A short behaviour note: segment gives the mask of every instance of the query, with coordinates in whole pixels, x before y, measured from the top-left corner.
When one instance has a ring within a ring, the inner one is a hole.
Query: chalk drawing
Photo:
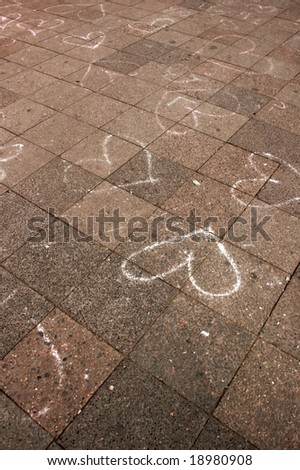
[[[59,379],[59,387],[63,386],[63,381],[65,376],[64,371],[63,361],[57,349],[51,341],[51,340],[48,333],[42,325],[43,324],[38,324],[37,326],[37,330],[41,335],[43,339],[44,344],[48,347],[50,348],[50,353],[54,360]]]
[[[146,149],[144,151],[146,159],[147,167],[147,178],[144,180],[140,180],[133,182],[122,184],[121,183],[120,187],[127,187],[139,185],[148,184],[155,184],[160,181],[159,180],[159,179],[153,177],[152,172],[153,174],[153,157],[150,151]]]

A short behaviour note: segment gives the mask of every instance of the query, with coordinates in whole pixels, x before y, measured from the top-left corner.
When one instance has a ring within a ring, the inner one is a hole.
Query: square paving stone
[[[2,128],[0,130],[0,137],[1,149],[3,152],[3,148],[2,144],[4,144],[14,137],[15,137],[15,135],[8,131]]]
[[[214,105],[209,103],[203,103],[198,108],[193,111],[180,122],[182,124],[208,134],[212,136],[226,141],[242,127],[248,120],[248,118],[244,116]]]
[[[251,151],[273,159],[279,163],[287,163],[291,164],[300,170],[299,162],[300,146],[300,137],[296,135],[279,128],[255,119],[250,121],[230,139],[230,143]]]
[[[86,62],[79,60],[60,54],[55,57],[35,66],[34,69],[44,73],[58,78],[62,78],[82,68],[86,65]]]
[[[253,71],[254,70],[246,70],[243,74],[236,78],[232,84],[243,89],[248,89],[254,92],[271,97],[275,95],[283,87],[286,82],[285,80]]]
[[[191,170],[177,163],[156,155],[147,150],[143,150],[108,178],[110,182],[155,205],[159,205],[172,195],[193,173]]]
[[[95,270],[98,266],[108,255],[109,251],[97,243],[82,237],[78,232],[62,222],[52,217],[48,219],[46,213],[44,218],[41,217],[35,233],[27,231],[31,237],[27,236],[28,240],[20,249],[5,262],[4,266],[21,280],[52,302],[57,303],[66,297],[75,286],[82,282],[87,275]]]
[[[237,450],[256,449],[253,445],[214,418],[211,418],[206,424],[200,434],[193,446],[192,449],[205,450]]]
[[[54,111],[33,101],[24,98],[24,99],[16,101],[16,102],[2,109],[2,114],[1,118],[2,126],[15,134],[19,134],[34,126],[39,123],[43,121],[54,114]]]
[[[62,212],[84,196],[88,192],[101,181],[101,178],[75,165],[58,157],[41,168],[25,179],[15,187],[15,190],[24,197],[47,211],[51,208],[51,212],[58,214]]]
[[[138,152],[140,151],[140,147],[112,135],[99,130],[98,130],[86,138],[63,154],[63,158],[95,174],[105,178],[116,170],[125,163]]]
[[[162,86],[167,84],[186,72],[183,66],[179,65],[170,66],[156,62],[152,61],[142,66],[136,70],[130,73],[131,76],[153,83],[153,84]]]
[[[187,71],[195,68],[201,64],[206,59],[198,54],[194,54],[184,50],[179,47],[179,48],[174,49],[167,53],[161,56],[156,59],[157,62],[171,66],[181,66],[185,67]]]
[[[108,345],[57,309],[49,315],[7,355],[3,363],[4,374],[6,379],[4,390],[23,409],[46,430],[54,436],[59,435],[74,417],[78,414],[89,399],[111,373],[120,361],[120,355]]]
[[[172,47],[168,45],[147,39],[143,39],[123,49],[123,52],[127,53],[141,56],[150,60],[154,60],[166,53],[172,50],[174,46]]]
[[[141,371],[134,365],[127,361],[120,365],[108,380],[93,397],[83,411],[63,434],[60,440],[64,446],[70,449],[164,449],[188,449],[206,421],[206,415],[196,407],[147,373]],[[96,432],[90,433],[91,426]]]
[[[245,69],[239,67],[228,64],[224,62],[218,61],[214,59],[208,59],[192,71],[198,75],[206,76],[206,77],[228,83],[240,75]]]
[[[178,121],[184,117],[200,105],[200,101],[194,98],[188,97],[184,94],[173,91],[165,90],[167,89],[163,88],[152,94],[136,105],[141,108],[174,121]]]
[[[49,445],[52,440],[52,436],[50,435],[43,429],[23,411],[9,398],[2,393],[1,394],[0,399],[1,405],[2,436],[2,441],[1,448],[4,450],[25,450],[44,449]]]
[[[11,61],[27,67],[32,67],[44,61],[52,58],[56,56],[56,53],[33,45],[29,46],[6,57],[6,59]]]
[[[154,321],[165,309],[176,294],[176,290],[159,279],[149,283],[139,283],[123,275],[123,268],[124,260],[116,255],[112,255],[80,286],[78,286],[62,304],[62,308],[74,319],[102,337],[107,342],[123,352],[128,352],[151,325]],[[130,264],[129,266],[136,276],[144,276],[146,272]]]
[[[281,89],[275,98],[283,101],[286,103],[290,103],[296,106],[300,107],[300,84],[295,83],[291,82],[293,83],[288,83],[285,87]]]
[[[180,293],[170,305],[165,315],[158,319],[134,349],[130,356],[140,367],[149,371],[150,373],[207,412],[211,412],[214,408],[252,345],[254,337],[197,302]]]
[[[235,47],[235,43],[233,46],[229,46],[224,49],[216,54],[215,57],[216,59],[235,65],[242,67],[249,68],[258,62],[262,57],[262,56],[252,52],[245,52]]]
[[[74,43],[71,43],[68,41],[69,37],[67,36],[62,34],[58,34],[49,38],[38,43],[39,47],[40,47],[59,53],[63,53],[73,48],[74,48]],[[77,41],[80,41],[79,37]]]
[[[31,234],[28,223],[33,216],[41,216],[45,213],[18,195],[10,191],[6,191],[1,197],[2,223],[2,228],[3,236],[2,241],[1,258],[3,259],[8,257],[22,245]]]
[[[269,316],[273,307],[284,289],[287,279],[286,273],[279,269],[272,266],[258,258],[247,253],[228,243],[220,242],[214,244],[213,250],[198,267],[192,265],[191,270],[192,275],[183,288],[184,292],[194,297],[206,305],[242,327],[257,334]]]
[[[149,95],[159,90],[158,86],[142,80],[132,77],[127,76],[119,79],[111,84],[101,89],[101,94],[105,95],[120,101],[133,105],[137,103],[142,100]]]
[[[126,104],[116,100],[96,93],[93,93],[64,110],[65,113],[96,127],[102,126],[116,117],[120,114],[127,110],[130,107]]]
[[[1,108],[6,107],[21,99],[22,97],[16,93],[13,92],[4,88],[0,88],[0,106]]]
[[[156,207],[118,187],[104,181],[76,204],[71,207],[63,214],[69,221],[69,223],[74,225],[82,232],[94,237],[94,239],[99,240],[107,246],[113,248],[119,243],[125,241],[128,237],[130,225],[129,221],[137,217],[145,219],[155,211]],[[116,212],[119,213],[120,219],[113,224],[112,217],[117,218]],[[111,220],[104,220],[102,225],[98,219],[104,216]]]
[[[287,165],[281,165],[274,173],[271,179],[268,180],[264,186],[259,192],[257,196],[259,199],[273,206],[281,209],[291,214],[300,218],[300,206],[299,202],[300,188],[300,183],[299,174],[295,168],[291,165],[285,164]]]
[[[280,79],[289,80],[293,79],[299,72],[299,65],[294,64],[289,62],[284,62],[276,59],[269,56],[266,56],[253,65],[252,70],[264,74],[270,75]]]
[[[298,423],[300,418],[299,411],[299,384],[297,378],[299,374],[299,361],[281,352],[274,347],[259,340],[255,345],[235,377],[227,392],[221,401],[214,415],[237,433],[247,439],[260,449],[295,449],[299,447]]]
[[[84,61],[90,63],[100,60],[111,55],[115,52],[115,49],[97,44],[97,41],[90,41],[72,49],[65,52],[65,55],[76,59],[80,59],[80,61]]]
[[[163,29],[151,35],[151,40],[174,47],[179,46],[188,41],[191,39],[191,36],[189,35],[167,29]]]
[[[254,92],[239,88],[232,85],[226,85],[222,90],[211,97],[209,101],[214,104],[246,116],[250,117],[258,112],[269,100],[267,97]]]
[[[263,329],[261,334],[262,338],[296,358],[296,359],[300,359],[300,348],[299,344],[300,324],[300,315],[298,309],[300,298],[300,279],[294,276],[291,280],[275,307],[271,315]]]
[[[233,44],[244,37],[243,35],[236,32],[216,27],[212,27],[214,28],[206,29],[197,36],[199,37],[213,41],[222,43],[223,44],[229,46]]]
[[[170,83],[167,88],[174,91],[180,92],[184,94],[200,100],[206,100],[217,92],[224,87],[224,83],[216,80],[195,74],[194,71],[181,76]]]
[[[290,132],[300,135],[300,130],[299,117],[300,115],[299,108],[289,103],[285,103],[282,101],[272,100],[257,113],[257,118],[261,120],[269,123],[275,126]]]
[[[93,132],[95,128],[75,119],[72,117],[57,113],[57,114],[53,116],[29,130],[23,136],[30,141],[58,155],[59,155],[80,141],[85,137]]]
[[[1,177],[2,175],[1,181],[8,186],[11,187],[18,183],[36,170],[44,165],[54,158],[55,158],[55,155],[30,143],[24,139],[17,137],[14,138],[0,147],[1,151],[1,164],[2,168]]]
[[[112,82],[117,79],[122,77],[122,74],[108,70],[97,65],[89,64],[88,66],[72,74],[67,76],[65,79],[71,82],[79,85],[93,91],[98,91],[102,87]]]
[[[235,239],[233,237],[232,242],[249,252],[282,269],[289,273],[293,273],[299,261],[300,249],[300,220],[278,208],[268,205],[255,198],[242,214],[243,219],[248,222],[242,226],[237,223],[233,225],[232,229]],[[243,235],[244,240],[238,238]]]
[[[203,174],[211,178],[219,181],[248,194],[255,195],[259,190],[271,176],[278,167],[277,163],[268,159],[246,151],[240,148],[226,143],[222,148],[217,151],[201,168],[199,171]]]
[[[34,70],[30,69],[31,70],[26,70],[20,73],[13,72],[11,76],[1,81],[1,86],[12,91],[20,94],[21,95],[28,96],[40,89],[54,82],[55,78],[52,77],[43,73],[40,73]]]
[[[136,108],[132,108],[116,118],[104,126],[103,127],[104,131],[111,133],[140,146],[145,147],[163,133],[175,123],[162,117],[158,118],[154,113],[150,113]]]
[[[31,99],[39,103],[52,108],[58,111],[63,109],[77,101],[79,101],[90,93],[89,91],[84,89],[81,87],[61,81],[59,81],[45,87],[37,92],[31,96]]]
[[[15,40],[14,38],[2,36],[0,42],[0,57],[3,58],[18,51],[27,47],[27,44],[23,42]]]
[[[183,217],[187,217],[192,209],[196,210],[196,215],[201,218],[201,226],[210,226],[215,231],[217,235],[223,236],[229,228],[251,200],[251,196],[236,190],[237,198],[233,198],[231,189],[227,186],[202,175],[194,174],[194,177],[185,182],[169,199],[162,204],[162,208],[170,212]]]
[[[188,41],[182,44],[181,48],[188,51],[192,53],[201,54],[199,55],[207,58],[211,58],[221,51],[226,47],[225,45],[220,43],[200,38],[201,37],[193,37]]]
[[[167,131],[164,134],[149,145],[148,149],[153,152],[172,161],[180,163],[185,166],[194,170],[199,169],[201,165],[209,159],[221,146],[222,142],[212,137],[179,124],[177,124]]]
[[[1,274],[3,293],[3,297],[1,301],[1,305],[3,310],[3,316],[1,320],[1,357],[5,356],[20,340],[26,334],[43,319],[45,315],[51,311],[54,307],[49,302],[21,282],[14,276],[1,268]]]
[[[134,54],[130,54],[123,51],[119,51],[113,54],[112,54],[105,58],[94,63],[98,66],[115,71],[123,74],[127,74],[138,68],[143,65],[149,62],[150,59]]]

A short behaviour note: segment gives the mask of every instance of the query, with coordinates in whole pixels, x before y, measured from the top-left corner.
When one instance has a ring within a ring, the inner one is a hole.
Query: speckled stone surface
[[[95,395],[81,414],[62,436],[61,441],[63,445],[71,449],[83,448],[90,449],[148,449],[180,449],[189,447],[194,439],[202,428],[206,420],[206,415],[196,407],[147,373],[143,372],[128,361],[122,363],[101,389]],[[90,433],[91,425],[96,432]]]
[[[111,1],[5,0],[2,10],[0,50],[0,186],[2,233],[1,353],[6,369],[4,380],[4,448],[15,449],[125,449],[189,449],[196,454],[202,449],[216,450],[285,449],[299,448],[298,417],[299,302],[300,231],[299,26],[298,0],[270,0],[266,3],[225,0],[117,0]]]

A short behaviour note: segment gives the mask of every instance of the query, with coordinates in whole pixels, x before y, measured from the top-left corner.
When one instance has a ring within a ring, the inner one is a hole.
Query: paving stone
[[[140,146],[145,147],[166,131],[169,128],[175,123],[162,117],[158,118],[154,113],[150,113],[136,108],[132,108],[102,127],[104,131],[111,133]],[[140,126],[136,126],[138,122]]]
[[[81,87],[70,84],[63,81],[59,81],[49,85],[40,90],[30,97],[31,99],[39,103],[59,111],[82,99],[90,93],[89,91]]]
[[[275,126],[290,132],[300,135],[299,112],[299,108],[289,103],[285,103],[282,101],[272,100],[257,113],[257,118],[261,120],[269,123]]]
[[[16,93],[10,91],[4,88],[0,88],[0,106],[1,108],[6,107],[17,101],[21,99],[22,97]]]
[[[281,352],[272,346],[259,341],[254,347],[238,372],[216,411],[215,416],[237,433],[249,440],[257,447],[263,449],[296,449],[299,444],[298,428],[299,416],[299,391],[297,383],[297,374],[299,374],[299,361]]]
[[[65,52],[65,55],[88,63],[94,62],[100,60],[113,54],[116,50],[111,47],[107,47],[102,45],[97,45],[97,41],[89,41],[79,46]]]
[[[199,54],[191,53],[179,47],[174,49],[167,53],[157,58],[156,61],[170,66],[178,66],[180,65],[184,67],[188,70],[192,70],[198,66],[203,62],[204,62],[205,58],[200,56]]]
[[[299,246],[300,220],[278,208],[268,205],[255,198],[242,214],[243,219],[248,222],[242,227],[237,222],[233,227],[236,239],[232,241],[245,250],[267,261],[291,274],[294,272],[299,260]],[[259,226],[262,227],[263,232],[259,231]],[[238,237],[245,235],[244,240]]]
[[[181,294],[170,305],[165,315],[159,318],[134,349],[130,356],[140,367],[146,370],[207,412],[212,411],[251,347],[254,337],[233,324],[229,323],[219,315],[214,313],[199,303]]]
[[[271,315],[261,333],[262,338],[291,355],[300,360],[299,334],[300,330],[300,317],[297,308],[300,301],[300,279],[294,276],[291,280],[275,307]]]
[[[15,40],[14,38],[8,37],[3,36],[0,41],[0,58],[5,57],[26,47],[27,45],[26,43],[19,41]]]
[[[284,45],[279,47],[278,47],[267,56],[270,58],[275,59],[283,62],[290,63],[293,65],[300,65],[300,56],[299,52],[294,49],[292,49]]]
[[[253,52],[249,52],[245,53],[239,49],[235,47],[235,43],[233,46],[229,46],[217,53],[214,57],[219,60],[235,65],[242,67],[249,68],[261,60],[261,56]]]
[[[1,145],[1,181],[8,186],[12,187],[21,181],[36,170],[47,163],[55,157],[52,153],[38,147],[19,137],[16,137]],[[12,134],[11,137],[15,137]]]
[[[1,258],[5,259],[18,249],[27,239],[31,234],[30,230],[27,224],[32,217],[37,216],[42,216],[44,213],[35,206],[16,194],[10,191],[6,191],[1,197],[3,236],[2,243]]]
[[[170,91],[163,88],[152,94],[143,100],[138,103],[137,106],[148,111],[155,113],[158,119],[159,119],[158,115],[167,118],[171,119],[174,121],[178,121],[184,117],[200,105],[200,101],[194,98],[188,97],[181,93],[174,91]]]
[[[299,174],[293,165],[283,164],[273,174],[271,179],[268,180],[264,186],[259,192],[257,196],[259,199],[273,206],[281,209],[291,214],[300,218],[300,210],[299,201],[300,187]]]
[[[214,418],[211,418],[206,424],[200,434],[193,446],[192,449],[199,450],[245,450],[256,449],[253,445]]]
[[[17,275],[19,279],[54,303],[58,302],[65,298],[75,286],[82,282],[87,275],[95,270],[95,268],[108,256],[108,250],[103,247],[97,242],[94,243],[78,234],[76,230],[72,230],[66,225],[56,219],[50,218],[48,221],[47,214],[43,217],[39,218],[39,224],[34,233],[29,233],[30,239],[14,254],[5,262],[4,266],[11,272]]]
[[[183,65],[178,65],[170,66],[153,61],[151,61],[147,64],[142,66],[136,70],[130,73],[130,76],[147,81],[156,85],[160,85],[161,86],[166,85],[181,75],[185,73],[185,69]]]
[[[103,178],[107,177],[140,151],[140,147],[112,135],[99,130],[96,131],[78,144],[74,146],[62,155],[64,159],[69,161]]]
[[[126,104],[111,98],[94,93],[93,93],[70,106],[63,111],[65,113],[96,127],[102,126],[127,110],[130,107]]]
[[[293,64],[294,63],[285,62],[278,60],[269,56],[266,56],[253,65],[252,70],[261,73],[273,76],[280,79],[289,80],[295,77],[299,71],[299,65]]]
[[[128,76],[119,79],[111,84],[101,89],[101,94],[105,95],[120,101],[133,105],[137,103],[158,90],[160,90],[158,86],[137,78]]]
[[[128,236],[130,226],[129,221],[133,218],[139,217],[146,218],[156,210],[155,206],[147,202],[140,199],[124,190],[105,181],[100,184],[81,200],[76,204],[69,208],[63,215],[68,219],[70,224],[76,224],[76,228],[82,232],[91,236],[105,244],[109,247],[113,248],[120,242],[125,241]],[[102,227],[97,218],[101,219],[100,210],[107,217],[117,217],[115,211],[119,210],[119,216],[126,219],[114,225],[112,220],[106,220]]]
[[[214,27],[200,33],[198,36],[204,39],[205,39],[221,43],[225,45],[229,46],[235,43],[240,39],[244,37],[242,34],[237,33],[233,31],[227,30],[221,28],[215,27]]]
[[[147,150],[138,154],[108,178],[110,182],[155,205],[159,205],[171,196],[194,172],[177,163],[156,155]]]
[[[167,88],[171,90],[180,92],[197,99],[206,100],[217,92],[224,87],[224,83],[216,80],[195,74],[193,70],[193,72],[183,75],[169,84]]]
[[[188,41],[191,39],[191,36],[189,35],[167,29],[163,29],[151,35],[150,40],[154,41],[174,47],[179,46]]]
[[[2,128],[0,130],[0,140],[1,146],[7,142],[14,137],[15,137],[15,135],[8,131]],[[3,150],[2,146],[1,149]]]
[[[292,165],[297,169],[300,169],[298,156],[300,151],[300,137],[279,128],[255,119],[250,121],[239,130],[230,140],[231,143],[250,151],[260,154],[276,161],[281,164],[288,163]]]
[[[51,58],[55,57],[56,53],[33,45],[29,46],[6,57],[6,59],[11,61],[27,67],[31,67]]]
[[[26,70],[25,67],[21,66],[17,64],[13,63],[3,60],[1,60],[1,64],[0,79],[1,81],[4,80],[25,70]],[[1,86],[3,86],[3,83],[1,82]]]
[[[65,55],[60,54],[51,59],[47,60],[42,63],[35,66],[35,70],[39,71],[44,73],[58,78],[62,78],[84,67],[86,64],[84,61],[72,58]]]
[[[108,345],[60,311],[56,310],[48,315],[43,321],[6,356],[3,365],[4,372],[7,382],[4,388],[6,393],[12,398],[35,420],[54,436],[59,435],[62,431],[77,414],[98,388],[108,377],[122,357]]]
[[[265,96],[261,95],[252,91],[248,91],[240,88],[233,85],[227,85],[220,91],[210,98],[210,102],[216,105],[230,110],[243,115],[250,117],[258,113],[258,111],[270,100]]]
[[[52,437],[15,404],[12,400],[1,393],[0,399],[1,403],[3,429],[1,449],[6,450],[23,450],[45,449],[52,439]]]
[[[63,310],[80,323],[87,327],[114,347],[124,352],[130,351],[134,345],[151,325],[154,321],[165,309],[175,295],[175,289],[158,279],[151,283],[138,283],[125,277],[122,271],[122,265],[123,259],[116,255],[112,255],[80,286],[74,290],[61,305]],[[136,275],[142,275],[146,272],[135,266],[132,267]]]
[[[147,39],[143,39],[127,47],[122,51],[127,53],[141,56],[150,60],[154,60],[166,53],[172,50],[171,46],[154,41]]]
[[[123,51],[119,51],[107,57],[94,63],[102,68],[106,68],[123,74],[127,74],[135,70],[141,66],[147,64],[150,59],[134,54],[130,54]]]
[[[192,265],[191,270],[193,276],[188,280],[183,288],[184,292],[194,297],[201,302],[247,330],[257,334],[269,316],[273,307],[284,289],[287,279],[286,273],[279,269],[227,243],[215,243],[210,255],[197,267]]]
[[[289,83],[283,88],[278,93],[275,98],[283,101],[286,103],[290,103],[296,106],[300,106],[300,86],[296,83]]]
[[[264,185],[272,175],[279,165],[276,162],[246,151],[230,144],[224,144],[224,146],[215,153],[200,169],[200,173],[223,183],[227,184],[233,188],[254,196]]]
[[[1,81],[1,86],[11,91],[28,97],[38,90],[46,86],[55,81],[54,77],[41,73],[31,69],[30,70],[26,70],[20,73],[15,73],[14,68],[10,72],[10,76],[4,80]]]
[[[45,40],[38,43],[39,47],[45,48],[58,53],[63,53],[73,48],[74,48],[74,44],[68,41],[69,37],[65,35],[61,34],[59,34],[51,37]],[[78,41],[80,41],[80,38],[78,38]]]
[[[95,186],[101,181],[101,178],[69,162],[58,157],[41,168],[25,179],[15,187],[15,190],[25,198],[47,211],[51,208],[51,212],[57,214],[61,213],[80,199]]]
[[[107,449],[185,449],[190,447],[197,434],[202,428],[206,420],[204,413],[151,376],[141,371],[126,360],[114,373],[105,384],[94,396],[83,411],[63,434],[61,440],[62,444],[71,449],[83,448],[90,449],[96,448]],[[91,425],[96,433],[90,433]],[[144,420],[139,419],[142,413]]]
[[[62,153],[72,146],[80,141],[85,137],[93,132],[95,128],[77,120],[72,117],[57,113],[57,114],[24,133],[24,137],[30,141],[58,155]]]
[[[224,62],[218,61],[214,59],[209,59],[194,69],[193,72],[199,75],[205,76],[222,82],[228,83],[243,73],[244,69],[243,68],[231,65]]]
[[[216,138],[226,141],[242,127],[248,120],[248,118],[240,114],[229,111],[209,103],[203,103],[182,120],[181,123],[182,124],[208,134]]]
[[[243,89],[248,89],[254,92],[269,96],[273,96],[286,84],[286,80],[261,73],[255,72],[251,70],[246,70],[245,72],[234,80],[233,85],[239,87]]]
[[[16,102],[2,109],[2,114],[1,118],[2,126],[14,133],[19,134],[34,126],[39,123],[43,121],[54,114],[54,111],[50,110],[49,108],[36,103],[33,101],[25,98]]]
[[[1,274],[3,290],[3,297],[1,301],[1,305],[3,309],[3,317],[1,321],[1,357],[5,356],[20,340],[24,336],[52,310],[53,306],[46,300],[21,282],[17,278],[1,268]]]
[[[98,91],[102,87],[112,82],[117,79],[122,77],[122,74],[108,70],[97,65],[89,64],[88,66],[74,73],[67,76],[66,80],[77,84],[93,91]]]
[[[232,189],[225,185],[211,179],[203,175],[196,174],[184,183],[169,199],[162,204],[162,208],[170,212],[186,218],[193,208],[197,213],[197,217],[201,217],[201,226],[204,227],[210,226],[218,235],[223,236],[236,219],[242,212],[251,200],[251,196],[236,190],[235,191],[236,197],[232,196]],[[193,181],[197,181],[196,185]]]
[[[148,149],[158,155],[179,163],[191,169],[196,170],[216,152],[221,147],[222,142],[212,137],[179,124],[175,125],[164,133],[164,134],[149,145]]]

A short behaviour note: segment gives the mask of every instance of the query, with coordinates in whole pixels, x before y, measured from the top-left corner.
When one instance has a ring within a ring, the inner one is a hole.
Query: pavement
[[[2,295],[2,343],[3,391],[1,398],[4,427],[1,447],[10,449],[299,449],[300,225],[300,93],[300,2],[292,0],[120,0],[102,2],[95,0],[4,0],[1,6],[1,185],[3,206]]]

